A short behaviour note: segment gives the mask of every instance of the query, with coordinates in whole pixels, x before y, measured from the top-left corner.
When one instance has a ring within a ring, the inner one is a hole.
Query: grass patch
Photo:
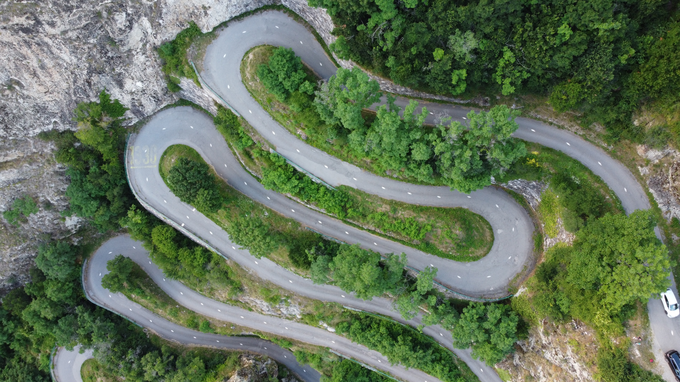
[[[82,366],[81,371],[81,377],[84,382],[110,382],[119,381],[119,377],[112,374],[107,371],[96,359],[92,358],[85,361]]]
[[[493,244],[494,238],[490,224],[481,216],[463,208],[446,208],[414,205],[397,201],[385,199],[345,186],[338,187],[352,196],[354,204],[359,213],[349,220],[368,230],[431,254],[456,261],[475,261],[485,256],[490,250]],[[415,219],[421,227],[430,225],[431,229],[422,240],[413,240],[407,236],[398,232],[384,230],[371,216],[380,212],[390,220]]]
[[[547,236],[555,238],[558,234],[558,220],[560,216],[560,208],[557,196],[551,189],[548,189],[541,194],[542,199],[538,207],[538,212],[540,213],[541,219],[544,225],[544,231]]]
[[[624,210],[619,199],[603,180],[580,162],[568,156],[560,151],[549,148],[533,142],[525,142],[528,153],[527,157],[522,160],[517,161],[502,178],[498,179],[498,182],[505,182],[516,179],[523,179],[533,181],[542,181],[548,183],[555,174],[567,174],[577,178],[591,185],[603,195],[606,200],[608,205],[612,212],[623,212]]]
[[[246,328],[237,327],[228,323],[198,314],[181,306],[161,289],[148,275],[140,266],[135,263],[131,273],[122,292],[128,299],[137,303],[156,314],[176,324],[192,329],[210,333],[215,333],[223,335],[237,335],[250,330]]]
[[[276,121],[290,132],[312,146],[324,151],[335,157],[352,164],[372,173],[415,184],[440,185],[444,184],[435,180],[435,183],[426,183],[407,177],[394,177],[379,167],[370,159],[357,156],[347,150],[347,142],[346,137],[341,136],[332,140],[326,140],[327,132],[332,127],[315,118],[309,118],[305,110],[298,112],[293,111],[289,106],[279,100],[267,90],[265,86],[260,81],[256,73],[257,69],[260,65],[268,63],[275,47],[267,45],[253,47],[245,54],[240,67],[241,76],[244,84],[251,95],[270,115]],[[307,81],[315,83],[320,79],[306,64],[304,68],[307,74]],[[366,109],[362,115],[366,119],[366,123],[370,125],[375,118],[375,113]]]
[[[509,372],[505,370],[498,368],[494,368],[495,370],[498,374],[501,380],[505,382],[509,382],[512,381],[512,378]]]
[[[217,212],[204,214],[229,233],[235,217],[243,216],[262,221],[269,225],[272,239],[279,245],[275,250],[267,254],[267,257],[284,267],[304,276],[308,276],[308,270],[297,267],[290,261],[288,254],[290,250],[299,251],[313,247],[314,243],[322,240],[320,235],[308,230],[292,219],[287,218],[266,207],[252,200],[236,190],[223,181],[218,181],[219,192],[224,202],[222,206]],[[159,172],[165,181],[174,162],[181,157],[190,158],[198,162],[205,163],[202,157],[190,147],[182,145],[174,145],[167,148],[161,157],[159,164]],[[212,168],[211,170],[216,179],[221,179]]]
[[[350,206],[341,210],[342,216],[327,210],[310,199],[302,200],[307,204],[313,204],[324,212],[356,227],[438,256],[458,261],[473,261],[485,256],[493,245],[494,236],[489,223],[479,215],[462,208],[451,208],[420,206],[397,201],[384,199],[346,186],[339,186],[337,191],[326,189],[321,191],[333,194],[339,199],[338,191],[347,197],[345,206]],[[232,150],[249,172],[262,179],[265,173],[291,174],[287,171],[276,172],[287,169],[293,171],[296,177],[309,183],[309,178],[285,164],[281,164],[274,160],[269,152],[269,143],[250,126],[242,124],[231,128],[225,125],[217,127]],[[318,194],[313,188],[303,186],[301,193],[305,195]],[[412,230],[405,227],[415,228],[421,237],[413,237]],[[244,136],[248,139],[247,144],[243,144]],[[273,188],[284,194],[284,190]],[[170,163],[163,165],[169,169]],[[301,195],[291,195],[296,199]]]

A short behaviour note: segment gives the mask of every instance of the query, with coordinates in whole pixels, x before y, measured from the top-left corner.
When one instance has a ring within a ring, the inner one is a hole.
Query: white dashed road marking
[[[568,142],[565,143],[569,146],[570,146],[570,143]]]
[[[536,132],[535,129],[531,129],[532,132]]]

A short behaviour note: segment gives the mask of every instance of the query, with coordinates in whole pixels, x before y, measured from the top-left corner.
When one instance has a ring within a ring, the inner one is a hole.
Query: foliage
[[[414,6],[418,1],[393,2],[389,1],[308,0],[310,5],[325,8],[331,16],[336,27],[333,32],[338,38],[331,48],[341,59],[349,59],[380,76],[389,78],[398,84],[430,92],[451,95],[490,92],[508,95],[520,93],[549,94],[552,105],[559,110],[578,109],[589,113],[589,117],[603,122],[612,136],[640,136],[641,130],[631,124],[631,116],[640,103],[650,99],[678,100],[680,56],[680,25],[677,21],[677,8],[662,1],[634,2],[621,3],[611,0],[588,2],[548,0],[539,3],[529,0],[509,2],[500,0],[455,3],[445,0],[431,0],[420,6]]]
[[[463,375],[456,362],[456,358],[450,352],[439,346],[430,338],[420,335],[413,329],[396,323],[364,314],[351,314],[356,318],[348,322],[343,322],[337,325],[337,331],[356,342],[379,352],[387,357],[390,362],[394,364],[399,363],[408,368],[417,368],[443,381],[462,381],[471,380],[475,378],[468,375]]]
[[[169,186],[173,193],[186,203],[195,205],[200,211],[209,212],[215,212],[221,206],[221,200],[214,176],[210,173],[210,168],[204,163],[185,158],[179,158],[169,172],[167,180]]]
[[[546,235],[553,238],[557,236],[558,232],[558,220],[560,217],[560,209],[558,197],[552,190],[548,189],[541,194],[541,200],[537,210],[541,215],[541,220],[544,224],[544,230]]]
[[[61,281],[73,280],[78,275],[79,271],[74,265],[79,252],[77,247],[71,245],[64,241],[58,241],[41,244],[38,250],[38,255],[35,260],[36,266],[42,270],[49,277]]]
[[[80,217],[86,218],[102,232],[117,229],[119,219],[124,216],[134,199],[127,184],[122,154],[124,150],[126,131],[122,126],[123,116],[127,109],[117,100],[111,101],[109,94],[103,91],[99,94],[99,102],[80,103],[75,110],[75,117],[80,129],[75,133],[70,131],[58,132],[54,130],[39,135],[44,139],[55,141],[57,148],[56,159],[67,167],[67,174],[71,181],[66,191],[70,204],[70,211]]]
[[[472,348],[472,355],[476,358],[484,360],[487,364],[492,365],[498,363],[508,354],[512,352],[515,343],[518,339],[517,332],[518,316],[508,306],[499,304],[484,304],[473,302],[463,310],[457,323],[454,327],[452,333],[454,344],[457,348]]]
[[[314,104],[319,114],[324,121],[330,125],[339,124],[353,133],[349,135],[350,142],[356,142],[361,143],[365,131],[364,120],[361,113],[363,108],[367,108],[379,100],[382,94],[378,83],[372,80],[358,68],[355,67],[351,70],[339,68],[334,76],[324,83],[316,93]]]
[[[3,212],[3,216],[7,221],[9,223],[18,227],[19,225],[19,221],[23,219],[24,220],[29,216],[39,211],[37,205],[32,197],[26,194],[23,198],[19,198],[14,200],[12,204],[11,208]]]
[[[606,347],[601,347],[597,353],[598,374],[603,382],[662,382],[664,379],[660,376],[650,371],[645,370],[638,365],[628,360],[627,350],[620,347],[616,347],[610,350]]]
[[[578,232],[573,247],[559,246],[551,248],[546,255],[546,261],[537,267],[536,276],[537,281],[534,303],[540,315],[546,315],[558,320],[577,318],[594,325],[596,329],[614,333],[622,331],[621,325],[630,306],[639,301],[646,302],[653,294],[663,292],[667,286],[670,265],[666,247],[658,241],[653,230],[655,223],[650,211],[637,211],[628,216],[607,214],[598,220],[592,221]]]
[[[198,81],[196,75],[187,58],[187,50],[195,40],[195,39],[203,34],[200,29],[193,21],[189,21],[189,26],[178,33],[174,40],[165,43],[159,46],[158,53],[163,62],[162,70],[166,75],[168,79],[168,83],[170,91],[177,91],[179,86],[172,80],[172,76],[185,77]]]
[[[301,60],[295,54],[291,48],[280,47],[275,49],[267,65],[260,65],[257,70],[257,74],[267,89],[281,101],[286,100],[292,93],[297,91],[303,83],[306,77]],[[308,89],[310,85],[305,85],[305,89]]]
[[[555,189],[560,198],[560,205],[565,208],[565,212],[563,216],[565,227],[569,232],[575,232],[583,226],[588,220],[602,217],[607,210],[606,202],[602,194],[591,184],[587,181],[566,173],[561,172],[554,175],[552,179],[551,184]]]
[[[109,345],[117,334],[128,329],[122,319],[89,303],[83,296],[80,281],[80,267],[78,259],[82,250],[65,242],[46,242],[40,248],[36,263],[37,267],[30,270],[31,281],[22,288],[14,289],[4,298],[0,311],[0,381],[49,381],[49,355],[54,346],[64,346],[70,350],[77,343],[89,346],[105,342]]]
[[[439,125],[441,135],[434,140],[434,152],[437,157],[438,172],[442,174],[444,182],[452,188],[467,193],[491,184],[491,177],[499,177],[517,160],[527,154],[523,142],[512,140],[509,136],[518,128],[514,118],[517,114],[505,106],[497,106],[486,112],[475,113],[469,112],[467,118],[470,124],[466,126],[454,120],[447,129]]]
[[[107,267],[108,273],[104,275],[101,282],[103,287],[115,293],[123,291],[129,279],[135,263],[129,258],[119,254],[114,259],[107,262]]]
[[[377,373],[373,372],[350,360],[344,359],[343,360],[335,364],[332,371],[332,377],[322,377],[322,382],[341,382],[345,381],[368,382],[389,382],[388,378],[384,377]]]
[[[579,233],[568,269],[568,281],[586,290],[597,291],[602,311],[611,314],[616,314],[625,306],[638,301],[646,301],[655,293],[659,293],[667,289],[670,264],[666,247],[655,237],[654,230],[655,222],[651,213],[647,211],[637,211],[628,216],[618,215],[606,215],[594,223],[588,225]]]
[[[347,292],[354,292],[358,298],[369,299],[375,296],[379,296],[387,292],[398,293],[402,287],[402,273],[407,261],[404,253],[401,257],[389,254],[382,263],[380,254],[372,251],[361,249],[359,245],[351,245],[342,244],[335,255],[331,260],[326,256],[318,256],[315,261],[326,266],[312,266],[312,280],[333,280],[336,285]]]
[[[312,203],[327,211],[341,218],[345,218],[352,208],[350,199],[348,195],[342,191],[330,189],[319,183],[315,182],[309,177],[298,171],[292,166],[286,163],[285,159],[276,153],[269,153],[263,152],[262,156],[267,157],[269,165],[262,168],[262,177],[261,182],[266,189],[272,189],[285,194],[290,194]]]

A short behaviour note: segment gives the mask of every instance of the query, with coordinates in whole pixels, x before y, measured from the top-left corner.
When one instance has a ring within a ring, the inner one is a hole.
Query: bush
[[[129,258],[118,254],[115,258],[107,263],[107,269],[110,272],[102,277],[102,286],[114,293],[123,291],[132,279],[130,279],[133,268],[136,264]]]
[[[170,75],[183,76],[197,81],[196,75],[187,58],[187,50],[198,36],[202,35],[200,28],[191,20],[188,27],[178,33],[174,40],[170,41],[159,46],[158,53],[163,62],[162,71],[169,77],[168,84],[173,84],[178,87],[177,83],[173,83]]]
[[[297,57],[291,48],[280,47],[275,49],[268,63],[260,65],[257,69],[257,75],[267,89],[281,101],[285,101],[290,94],[298,90],[305,80],[306,74],[303,69],[302,63],[299,57]],[[303,90],[308,90],[309,86],[305,86]]]
[[[430,338],[420,334],[412,328],[365,314],[358,313],[349,315],[353,318],[350,322],[341,322],[336,327],[337,331],[353,341],[379,352],[387,357],[390,362],[394,364],[399,363],[408,368],[416,368],[444,381],[457,382],[469,380],[456,365],[456,359],[454,355],[437,344]]]

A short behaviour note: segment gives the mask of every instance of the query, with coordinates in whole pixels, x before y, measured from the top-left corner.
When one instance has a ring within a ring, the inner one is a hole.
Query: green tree
[[[267,64],[262,64],[257,69],[257,75],[267,89],[281,101],[285,101],[291,93],[297,91],[304,82],[306,77],[301,60],[295,54],[291,48],[280,47],[275,49]],[[307,85],[304,90],[309,90]]]
[[[350,360],[343,359],[339,362],[335,363],[330,378],[322,376],[322,381],[327,382],[342,382],[346,381],[361,382],[388,382],[387,378],[373,372]]]
[[[168,173],[168,182],[173,193],[180,198],[181,201],[191,204],[194,203],[201,189],[210,191],[216,189],[215,180],[214,176],[210,173],[210,169],[206,164],[183,157],[178,159]],[[204,190],[204,197],[206,196]]]
[[[622,214],[616,215],[607,214],[602,218],[589,224],[579,231],[570,263],[568,267],[568,281],[579,288],[597,293],[601,312],[607,315],[616,315],[625,306],[640,301],[647,301],[653,294],[662,292],[669,286],[670,262],[667,248],[655,237],[654,230],[655,222],[651,211],[638,211],[627,216]]]
[[[38,251],[38,255],[35,260],[36,264],[48,277],[62,281],[70,281],[80,272],[75,263],[78,253],[78,248],[71,245],[63,241],[58,241],[40,245]]]
[[[332,125],[339,123],[346,129],[350,131],[350,142],[354,142],[355,149],[363,146],[363,138],[365,134],[365,122],[362,116],[362,109],[367,108],[381,98],[380,85],[359,69],[355,67],[351,70],[339,68],[335,75],[331,77],[327,83],[323,83],[317,92],[314,102],[316,109],[323,120]]]
[[[108,289],[112,292],[122,292],[131,280],[131,274],[135,264],[131,259],[122,255],[118,255],[107,263],[107,269],[109,272],[102,279],[102,286]]]
[[[455,348],[472,348],[472,354],[475,358],[483,360],[489,365],[493,365],[501,361],[504,357],[512,352],[514,344],[517,340],[517,332],[518,316],[508,306],[499,304],[483,304],[474,302],[464,308],[457,323],[453,328],[452,333]]]
[[[362,249],[357,245],[345,245],[340,247],[337,254],[329,265],[330,276],[337,286],[348,292],[354,292],[359,298],[370,299],[375,296],[379,296],[389,291],[399,291],[402,287],[402,278],[403,268],[406,264],[406,257],[403,253],[401,257],[392,254],[388,254],[383,264],[381,264],[381,257],[378,253]]]
[[[434,136],[434,153],[436,158],[437,170],[441,175],[444,182],[452,188],[465,193],[490,185],[492,176],[496,177],[501,175],[516,161],[527,154],[524,143],[509,137],[519,127],[514,120],[518,113],[510,110],[507,106],[501,105],[493,108],[488,112],[468,113],[468,127],[456,121],[450,123],[448,127],[440,125],[438,135]]]

